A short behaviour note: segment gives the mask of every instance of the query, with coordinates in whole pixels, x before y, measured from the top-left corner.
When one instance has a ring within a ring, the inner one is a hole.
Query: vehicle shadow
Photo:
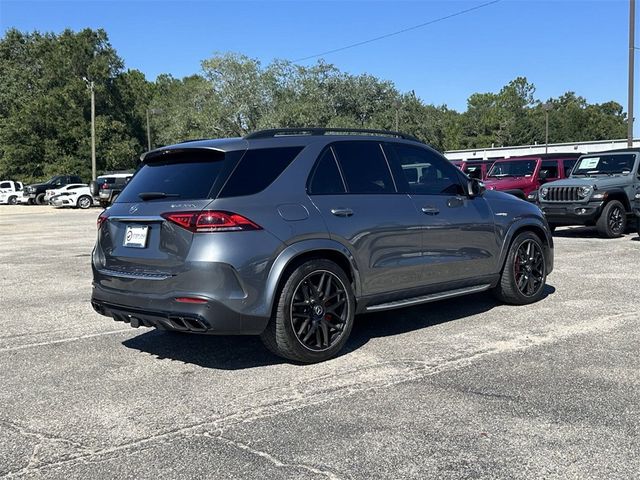
[[[125,347],[150,354],[160,359],[169,359],[208,368],[227,370],[237,370],[286,363],[292,363],[268,352],[257,336],[220,336],[189,334],[156,330],[154,329],[122,342]],[[488,292],[466,296],[463,302],[459,298],[440,301],[407,308],[357,316],[349,340],[339,356],[347,354],[360,348],[373,338],[392,336],[410,332],[462,319],[489,311],[499,304]],[[556,290],[552,285],[546,285],[544,293],[545,297],[553,294]]]
[[[586,227],[572,227],[560,229],[557,229],[553,234],[554,237],[566,238],[573,238],[594,239],[607,241],[611,240],[609,238],[601,237],[595,227]],[[634,228],[628,227],[624,235],[633,235],[636,230],[635,226],[632,227]]]

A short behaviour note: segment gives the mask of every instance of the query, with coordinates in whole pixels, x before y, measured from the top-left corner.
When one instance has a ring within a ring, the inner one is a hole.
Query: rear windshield
[[[225,154],[219,151],[201,150],[194,150],[188,151],[175,151],[144,162],[142,166],[131,179],[118,198],[118,202],[141,202],[140,194],[152,192],[166,194],[165,198],[160,197],[156,200],[164,200],[186,199],[190,200],[210,198],[213,185],[223,169]]]

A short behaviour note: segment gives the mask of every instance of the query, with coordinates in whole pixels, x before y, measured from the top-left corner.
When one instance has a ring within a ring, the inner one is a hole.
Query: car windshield
[[[533,175],[537,161],[533,159],[531,160],[522,160],[502,161],[494,163],[494,164],[489,172],[488,177],[498,178],[507,177],[520,177]]]
[[[581,158],[572,171],[572,176],[593,175],[610,175],[628,173],[633,170],[635,159],[635,154],[609,154],[604,155],[585,157]]]

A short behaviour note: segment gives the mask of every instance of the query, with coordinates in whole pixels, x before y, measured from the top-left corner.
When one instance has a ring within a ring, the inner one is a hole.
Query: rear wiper
[[[139,199],[140,197],[143,201],[173,197],[179,197],[180,195],[175,193],[153,192],[142,192],[138,194]]]

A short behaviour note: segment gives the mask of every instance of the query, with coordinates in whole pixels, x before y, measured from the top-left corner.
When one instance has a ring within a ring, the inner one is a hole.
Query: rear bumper
[[[110,317],[117,321],[128,323],[133,327],[146,326],[162,329],[197,333],[239,335],[258,335],[266,328],[269,318],[248,315],[235,311],[217,300],[207,298],[199,294],[193,295],[194,297],[204,299],[207,303],[183,303],[176,301],[177,297],[190,296],[182,292],[175,295],[161,296],[139,295],[129,292],[122,292],[106,289],[94,283],[91,301],[92,306],[97,313]]]
[[[604,202],[574,203],[552,203],[541,202],[540,207],[546,218],[549,223],[555,225],[586,225],[595,223],[601,212]]]

